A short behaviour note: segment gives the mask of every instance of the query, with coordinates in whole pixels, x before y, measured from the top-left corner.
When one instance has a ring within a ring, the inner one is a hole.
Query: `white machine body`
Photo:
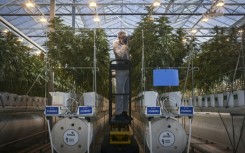
[[[65,118],[58,121],[54,126],[52,130],[52,138],[54,149],[59,153],[84,153],[87,151],[88,141],[89,139],[89,144],[92,142],[93,132],[91,127],[89,133],[88,124],[89,124],[85,119],[73,118],[75,117],[72,118]]]
[[[184,129],[179,122],[174,119],[171,118],[167,119],[162,119],[156,118],[152,120],[151,128],[152,134],[152,152],[155,153],[180,153],[184,151],[186,147],[187,143],[187,138],[186,133]],[[150,148],[150,136],[149,129],[147,126],[146,133],[146,139],[148,147]]]

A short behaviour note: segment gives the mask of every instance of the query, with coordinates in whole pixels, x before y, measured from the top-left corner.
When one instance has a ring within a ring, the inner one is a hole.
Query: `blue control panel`
[[[159,106],[154,106],[156,107],[146,107],[146,111],[145,112],[146,116],[157,116],[161,115],[161,110]]]
[[[93,114],[93,107],[91,106],[79,106],[78,109],[77,114],[81,116],[92,116]]]
[[[194,110],[193,106],[180,106],[179,109],[178,114],[181,116],[193,116],[194,114]]]
[[[46,106],[45,109],[45,115],[48,116],[55,116],[60,115],[60,106]]]

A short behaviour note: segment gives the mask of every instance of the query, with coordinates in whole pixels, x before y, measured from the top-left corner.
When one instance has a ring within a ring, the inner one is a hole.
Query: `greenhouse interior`
[[[245,153],[245,0],[90,0],[0,0],[0,153],[7,153]]]

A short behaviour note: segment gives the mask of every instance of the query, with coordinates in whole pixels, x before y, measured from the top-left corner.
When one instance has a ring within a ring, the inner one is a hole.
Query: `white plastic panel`
[[[188,98],[187,101],[187,106],[193,106],[193,103],[192,98]]]
[[[225,92],[223,95],[223,107],[228,107],[226,106],[230,107],[233,107],[234,105],[234,101],[233,94],[230,92]]]
[[[203,95],[201,101],[201,107],[207,107],[207,99],[206,95]]]
[[[216,94],[214,95],[215,107],[223,107],[223,93],[219,93],[221,94]]]
[[[211,94],[206,96],[207,104],[208,107],[215,107],[215,103],[214,94]]]
[[[202,97],[200,96],[195,96],[195,105],[196,107],[200,107],[201,105]]]
[[[52,97],[52,105],[57,106],[63,106],[68,107],[71,100],[70,98],[72,97],[71,93],[57,92],[49,92]]]
[[[157,106],[157,103],[158,93],[154,91],[146,91],[142,93],[141,94],[141,106],[144,107],[146,106],[153,107]]]
[[[239,91],[234,91],[233,94],[234,103],[234,107],[243,106],[245,105],[244,98],[244,93],[245,95],[244,90],[237,90]]]

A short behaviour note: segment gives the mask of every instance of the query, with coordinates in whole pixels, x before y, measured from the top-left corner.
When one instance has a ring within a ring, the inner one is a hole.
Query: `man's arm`
[[[113,44],[113,48],[115,55],[116,53],[116,58],[123,59],[129,59],[128,46],[126,45],[120,45],[118,41],[115,41]]]

